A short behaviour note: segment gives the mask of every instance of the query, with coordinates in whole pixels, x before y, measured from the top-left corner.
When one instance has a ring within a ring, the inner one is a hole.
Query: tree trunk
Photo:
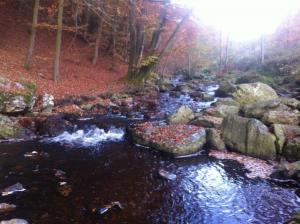
[[[224,56],[224,62],[223,71],[226,72],[227,72],[228,66],[228,62],[229,58],[228,54],[229,48],[229,37],[227,34],[226,41]]]
[[[223,59],[223,38],[222,31],[220,32],[219,45],[219,60],[218,73],[220,74],[222,73]]]
[[[169,38],[165,46],[162,50],[159,55],[159,59],[161,59],[170,47],[176,35],[179,31],[183,24],[187,21],[190,16],[192,12],[192,10],[190,10],[177,25],[175,29]]]
[[[117,30],[116,26],[117,22],[114,22],[112,29],[112,61],[111,68],[109,69],[113,70],[115,69],[116,61],[116,34]]]
[[[86,6],[85,15],[85,24],[86,26],[84,32],[83,37],[87,42],[88,34],[89,27],[90,15],[91,13],[90,12],[89,5]]]
[[[261,65],[264,65],[265,61],[265,46],[264,39],[264,35],[261,35],[261,44],[260,42],[261,48]]]
[[[99,18],[98,23],[98,28],[96,40],[94,54],[92,62],[93,65],[96,65],[98,59],[99,53],[100,42],[102,35],[102,18]]]
[[[129,3],[129,31],[130,35],[129,46],[129,62],[128,71],[127,73],[129,77],[133,77],[135,75],[136,71],[136,67],[134,63],[135,62],[136,54],[136,50],[137,32],[135,26],[136,22],[135,17],[135,0],[130,0]]]
[[[39,5],[40,0],[35,0],[33,12],[33,18],[31,30],[30,37],[30,41],[28,50],[24,66],[27,69],[31,68],[30,67],[31,62],[34,48],[36,35],[36,29],[38,21],[38,17]]]
[[[56,41],[55,53],[54,64],[54,69],[53,78],[55,82],[57,82],[59,78],[60,58],[61,48],[62,36],[63,16],[64,0],[59,0],[58,13],[58,21],[57,19],[58,27]]]
[[[161,32],[166,22],[167,11],[165,6],[164,5],[160,12],[159,19],[157,26],[154,32],[153,33],[151,43],[150,52],[154,52],[156,50],[160,37]]]

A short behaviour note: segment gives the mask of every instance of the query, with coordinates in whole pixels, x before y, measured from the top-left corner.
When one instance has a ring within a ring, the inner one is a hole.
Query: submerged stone
[[[12,219],[10,220],[6,220],[0,221],[0,224],[28,224],[30,223],[23,219]]]
[[[16,206],[17,205],[5,203],[0,203],[0,213],[7,213],[12,211],[15,210]]]
[[[15,184],[10,186],[6,188],[2,191],[1,192],[2,196],[7,196],[13,194],[17,192],[22,192],[26,190],[23,186],[22,184],[18,183]]]
[[[177,176],[174,174],[167,171],[163,169],[159,169],[158,173],[160,177],[161,177],[168,180],[176,180]]]

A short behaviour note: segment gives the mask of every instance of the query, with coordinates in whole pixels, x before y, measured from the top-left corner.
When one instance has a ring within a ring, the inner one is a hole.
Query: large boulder
[[[297,109],[300,110],[300,101],[294,98],[282,97],[280,97],[280,99],[281,103],[287,106],[288,106],[293,109]]]
[[[295,111],[284,111],[276,110],[274,111],[267,111],[263,116],[262,121],[266,124],[268,125],[273,124],[288,124],[293,125],[291,124],[297,125],[299,122],[299,115],[298,111],[294,112]]]
[[[239,103],[237,102],[231,98],[219,98],[216,102],[211,105],[214,106],[225,105],[230,106],[239,106]]]
[[[202,149],[202,148],[206,142],[206,134],[205,129],[200,127],[189,125],[169,125],[149,122],[138,124],[130,128],[130,132],[133,139],[135,143],[142,145],[151,147],[158,150],[165,152],[170,153],[176,156],[181,156],[195,153]]]
[[[283,155],[290,161],[295,161],[300,160],[300,137],[295,137],[297,138],[289,139],[288,140],[286,145],[283,149]]]
[[[9,114],[23,113],[24,112],[29,111],[33,108],[35,101],[35,85],[30,83],[22,82],[24,83],[13,82],[1,76],[0,77],[0,113]]]
[[[299,161],[291,163],[285,162],[283,162],[281,163],[275,167],[273,172],[271,175],[271,177],[281,179],[291,179],[300,180],[300,161]]]
[[[238,106],[218,105],[218,106],[209,108],[204,111],[204,114],[210,116],[223,118],[229,116],[229,115],[238,114],[238,113],[240,109]]]
[[[198,126],[204,127],[207,128],[220,128],[223,120],[223,118],[210,116],[206,115],[201,115],[191,122],[191,124]]]
[[[284,110],[289,110],[289,108],[281,103],[280,100],[275,99],[277,100],[272,100],[262,101],[254,103],[247,104],[242,107],[241,110],[245,117],[261,119],[267,111],[272,110],[281,110],[286,111]]]
[[[236,86],[230,82],[226,81],[221,83],[219,88],[218,89],[217,91],[216,89],[215,96],[218,97],[231,97],[232,95],[236,90]]]
[[[283,154],[284,148],[285,147],[287,146],[287,141],[291,142],[290,141],[298,137],[300,137],[300,126],[290,125],[277,124],[273,124],[272,127],[272,128],[277,140],[276,141],[277,151],[279,154]],[[289,147],[290,147],[294,144],[290,144]]]
[[[208,147],[213,148],[211,149],[223,150],[221,151],[226,150],[226,147],[220,131],[216,129],[212,128],[207,128],[206,131],[207,139],[207,143]]]
[[[259,158],[266,159],[274,159],[276,155],[276,144],[275,146],[276,139],[274,135],[270,133],[267,127],[263,123],[255,119],[245,118],[235,115],[226,117],[223,121],[222,126],[224,140],[226,145],[230,148],[239,152]]]
[[[195,118],[195,116],[193,110],[186,106],[182,106],[173,114],[169,115],[167,119],[169,124],[186,124],[188,123]]]
[[[243,84],[237,85],[237,89],[233,94],[234,99],[241,104],[245,104],[254,103],[258,102],[263,101],[278,99],[278,96],[274,89],[267,85],[263,83],[257,82],[258,83]]]
[[[51,113],[53,109],[54,105],[54,97],[52,95],[45,93],[42,97],[42,104],[41,108],[42,112],[47,113]]]

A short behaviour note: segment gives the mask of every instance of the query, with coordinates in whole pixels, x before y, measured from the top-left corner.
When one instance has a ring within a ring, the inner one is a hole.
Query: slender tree
[[[63,16],[64,0],[59,0],[58,13],[58,17],[57,22],[58,26],[57,29],[57,33],[55,49],[54,67],[53,78],[55,82],[57,82],[59,78],[60,59],[61,48],[62,36],[63,20]]]
[[[40,0],[35,0],[34,4],[33,15],[33,19],[31,28],[30,39],[29,46],[25,62],[24,67],[27,69],[29,69],[31,64],[32,57],[35,43],[36,35],[36,29],[38,22],[38,18],[39,6]]]
[[[98,20],[97,33],[94,52],[92,63],[94,65],[96,65],[98,59],[99,53],[100,43],[102,35],[102,20],[100,17]]]
[[[260,48],[261,52],[260,53],[261,65],[264,65],[265,61],[265,45],[264,41],[265,43],[264,39],[264,35],[262,33],[260,43]]]

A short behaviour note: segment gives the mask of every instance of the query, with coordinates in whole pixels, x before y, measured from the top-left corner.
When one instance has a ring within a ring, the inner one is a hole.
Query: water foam
[[[83,130],[81,129],[76,131],[72,133],[70,133],[66,131],[56,137],[50,138],[43,140],[44,142],[53,143],[69,144],[71,145],[85,147],[89,147],[96,146],[104,142],[114,141],[115,142],[123,140],[125,133],[125,132],[122,128],[118,128],[112,127],[107,131],[104,130],[97,127],[92,127],[87,130]]]

